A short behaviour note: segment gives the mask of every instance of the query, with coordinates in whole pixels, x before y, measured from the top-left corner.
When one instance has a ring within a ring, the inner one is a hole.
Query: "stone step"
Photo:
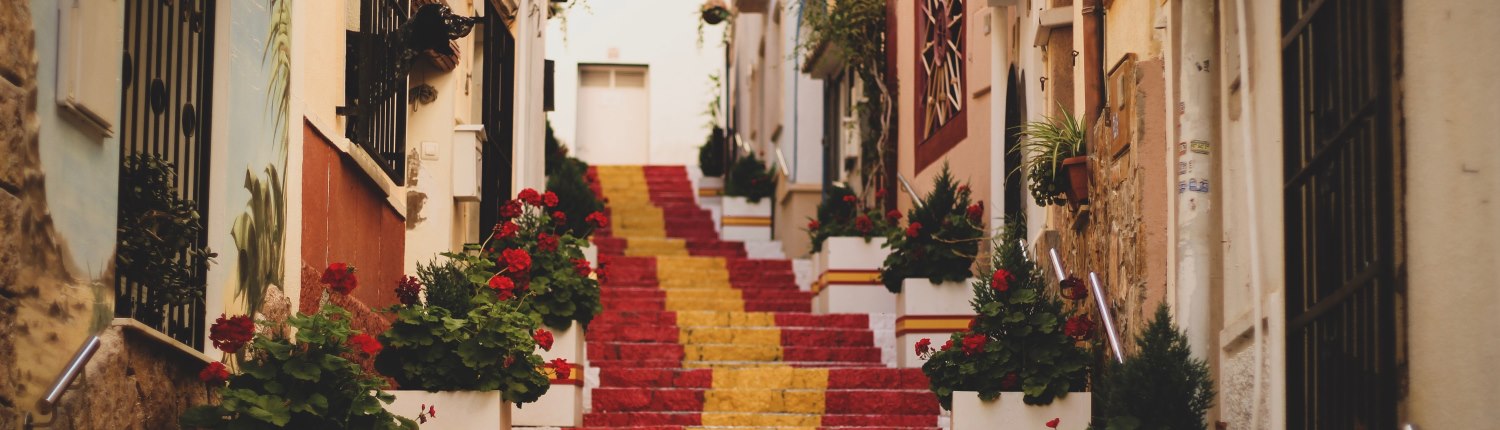
[[[810,414],[815,417],[821,414],[868,415],[924,415],[934,419],[939,407],[935,394],[928,390],[783,389],[617,388],[600,387],[593,390],[592,399],[593,412],[684,412],[701,411],[705,413],[722,412],[760,413],[771,412]]]
[[[601,368],[599,386],[624,388],[631,387],[643,388],[660,387],[693,388],[713,388],[714,369],[650,368]],[[829,369],[826,377],[828,389],[878,389],[901,390],[928,390],[929,381],[920,369],[909,369],[874,367],[872,368],[851,368]],[[758,371],[762,368],[749,368],[750,371]],[[775,371],[783,368],[764,368]]]

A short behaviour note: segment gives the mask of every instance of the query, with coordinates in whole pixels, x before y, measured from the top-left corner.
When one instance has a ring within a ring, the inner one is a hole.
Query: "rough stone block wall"
[[[177,420],[185,410],[192,406],[206,403],[211,399],[208,387],[197,379],[197,373],[205,364],[200,358],[166,345],[162,341],[124,327],[114,326],[101,333],[101,346],[71,390],[62,399],[51,428],[70,429],[177,429]]]
[[[1091,183],[1087,208],[1049,207],[1049,219],[1057,233],[1057,249],[1067,269],[1084,280],[1089,271],[1097,272],[1112,306],[1117,327],[1122,335],[1122,345],[1127,355],[1133,352],[1135,335],[1143,328],[1166,293],[1167,225],[1166,184],[1164,83],[1162,60],[1136,62],[1132,70],[1134,115],[1120,117],[1119,121],[1129,121],[1130,136],[1117,137],[1132,139],[1128,147],[1118,154],[1109,154],[1099,138],[1112,131],[1104,116],[1088,129]],[[1095,307],[1092,301],[1085,306],[1092,312]]]

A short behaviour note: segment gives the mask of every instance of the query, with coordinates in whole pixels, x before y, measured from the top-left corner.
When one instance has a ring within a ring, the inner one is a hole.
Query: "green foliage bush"
[[[721,177],[724,173],[724,167],[725,143],[722,128],[715,126],[704,145],[699,146],[699,152],[698,156],[700,169],[705,177]]]
[[[384,408],[395,396],[380,390],[386,383],[383,378],[367,372],[348,357],[358,354],[350,348],[349,339],[359,333],[350,327],[351,313],[331,304],[325,304],[317,314],[292,316],[287,322],[296,329],[295,341],[278,335],[256,335],[238,370],[228,381],[228,386],[218,389],[219,403],[192,407],[179,418],[183,428],[240,429],[294,428],[300,429],[418,429],[416,422],[389,413]]]
[[[1078,345],[1085,339],[1072,337],[1063,330],[1071,313],[1057,295],[1047,289],[1047,282],[1038,267],[1027,258],[1019,241],[1024,238],[1024,221],[1017,219],[1007,224],[1004,232],[994,243],[993,265],[997,270],[972,283],[975,296],[971,304],[977,316],[970,330],[953,334],[947,347],[926,351],[918,345],[918,353],[929,357],[922,369],[944,408],[951,408],[953,391],[977,391],[982,400],[992,400],[1000,397],[1002,391],[1020,391],[1026,404],[1049,404],[1056,398],[1087,388],[1090,357],[1088,350]],[[982,346],[975,351],[963,345],[983,339]]]
[[[1157,310],[1153,319],[1136,340],[1138,353],[1123,364],[1114,366],[1108,370],[1107,389],[1103,391],[1103,407],[1107,430],[1176,430],[1207,429],[1203,414],[1214,404],[1215,392],[1206,362],[1193,357],[1185,336],[1177,330],[1166,305],[1162,304]]]
[[[891,292],[900,292],[903,280],[909,278],[928,278],[932,283],[962,281],[972,276],[971,267],[977,255],[979,242],[983,239],[983,205],[970,203],[970,192],[967,185],[957,184],[946,163],[935,181],[933,190],[922,200],[922,205],[908,211],[908,227],[904,230],[895,229],[890,235],[885,247],[893,249],[884,262],[881,271],[882,281]]]
[[[156,156],[139,154],[127,157],[123,166],[116,259],[118,275],[126,279],[147,284],[149,294],[144,305],[132,310],[135,318],[151,323],[161,320],[164,306],[188,304],[203,301],[206,280],[201,269],[212,261],[216,254],[200,244],[199,239],[204,230],[203,220],[194,201],[177,196],[177,175],[174,165]]]
[[[827,188],[817,210],[817,218],[807,226],[813,252],[821,251],[823,243],[830,237],[840,236],[865,238],[867,244],[872,238],[889,236],[897,230],[898,219],[893,219],[888,214],[896,214],[899,218],[899,212],[881,213],[878,208],[866,208],[864,202],[847,186],[837,185]]]
[[[769,169],[752,153],[739,158],[732,167],[725,185],[725,195],[746,198],[752,203],[758,202],[762,199],[770,197],[774,194],[776,185],[774,169]]]
[[[592,235],[595,226],[586,219],[590,214],[602,211],[605,207],[590,187],[587,178],[588,164],[576,158],[565,157],[554,172],[548,174],[547,190],[555,193],[559,199],[559,204],[552,210],[564,213],[565,220],[558,231],[586,240]]]

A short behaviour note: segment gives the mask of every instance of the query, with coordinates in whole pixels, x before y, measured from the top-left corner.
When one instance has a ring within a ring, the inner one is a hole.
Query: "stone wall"
[[[177,420],[188,407],[206,403],[211,399],[208,387],[197,379],[197,373],[206,364],[202,358],[169,345],[170,341],[145,334],[137,328],[114,326],[102,332],[100,349],[90,361],[82,375],[59,403],[59,409],[54,415],[52,429],[164,429],[177,428]]]
[[[1165,299],[1167,276],[1167,202],[1165,120],[1163,61],[1157,60],[1133,62],[1133,71],[1124,71],[1132,82],[1133,115],[1120,115],[1120,124],[1109,124],[1102,118],[1089,129],[1090,185],[1089,204],[1075,209],[1068,207],[1048,207],[1049,228],[1059,233],[1039,243],[1043,250],[1055,243],[1065,268],[1085,280],[1089,271],[1097,272],[1112,305],[1117,327],[1122,335],[1122,344],[1128,356],[1134,348],[1134,336],[1145,326],[1157,305]],[[1130,139],[1130,143],[1114,155],[1101,137],[1114,135],[1116,130],[1129,130],[1115,139]],[[1091,301],[1087,306],[1091,311],[1095,307]]]

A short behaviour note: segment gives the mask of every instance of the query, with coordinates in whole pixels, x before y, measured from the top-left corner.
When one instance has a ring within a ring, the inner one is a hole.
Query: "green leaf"
[[[302,359],[295,359],[289,361],[283,366],[283,370],[289,375],[298,379],[316,382],[323,372],[319,364],[306,361]]]

